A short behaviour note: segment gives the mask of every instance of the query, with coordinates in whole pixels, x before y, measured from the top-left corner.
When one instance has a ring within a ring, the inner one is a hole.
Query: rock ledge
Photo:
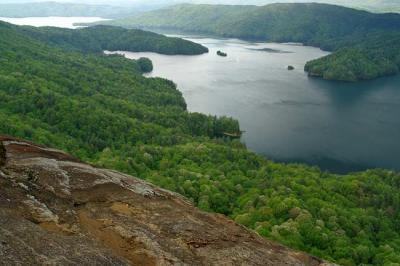
[[[156,187],[139,179],[110,170],[101,169],[85,164],[63,152],[9,137],[0,136],[0,224],[0,265],[204,265],[328,265],[319,259],[300,252],[296,252],[266,240],[221,215],[208,214],[197,209],[182,196]]]

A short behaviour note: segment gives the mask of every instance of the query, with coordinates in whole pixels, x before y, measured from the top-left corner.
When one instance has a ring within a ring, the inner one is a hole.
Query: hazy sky
[[[217,3],[232,4],[265,4],[275,2],[312,2],[317,0],[88,0],[84,1],[80,0],[0,0],[0,3],[16,3],[39,2],[46,2],[50,1],[67,3],[70,2],[78,3],[103,4],[117,5],[130,4],[144,4],[142,3],[151,4],[158,4],[162,3],[165,4],[186,2],[203,3],[212,3],[219,4]],[[325,0],[328,2],[337,2],[339,3],[350,2],[353,0],[345,0],[347,1],[341,0]],[[325,1],[321,0],[319,1]]]

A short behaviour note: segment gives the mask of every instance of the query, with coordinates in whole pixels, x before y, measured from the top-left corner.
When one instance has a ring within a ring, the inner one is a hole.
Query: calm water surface
[[[295,162],[307,162],[337,172],[343,172],[373,167],[382,167],[400,170],[400,76],[359,83],[349,83],[331,82],[310,78],[302,71],[306,61],[328,54],[316,48],[281,44],[252,43],[231,39],[217,39],[198,37],[186,37],[210,48],[210,53],[198,56],[167,56],[151,53],[123,53],[129,58],[148,57],[152,59],[156,69],[148,76],[158,76],[174,80],[183,93],[188,105],[189,110],[203,113],[232,116],[239,119],[242,129],[246,131],[243,140],[251,150],[277,160]],[[1,19],[17,24],[40,26],[53,26],[74,28],[73,23],[95,21],[99,18],[71,18],[50,17],[46,18]],[[229,53],[227,58],[216,56],[217,49]],[[286,70],[289,64],[297,68],[293,71]],[[263,47],[279,51],[262,51]]]
[[[232,116],[239,119],[242,129],[246,131],[243,140],[251,150],[279,161],[304,162],[318,165],[322,168],[336,172],[354,171],[372,167],[382,167],[400,170],[400,76],[359,83],[350,83],[332,82],[309,78],[303,71],[304,64],[309,60],[328,54],[316,48],[288,44],[258,43],[251,43],[233,39],[220,39],[185,37],[210,48],[210,53],[198,56],[168,56],[151,53],[140,53],[120,52],[129,58],[148,57],[154,61],[154,71],[149,75],[173,79],[183,93],[188,105],[189,110],[203,113]],[[224,58],[216,55],[217,49],[228,53],[228,57]],[[295,67],[294,71],[287,71],[288,64]]]

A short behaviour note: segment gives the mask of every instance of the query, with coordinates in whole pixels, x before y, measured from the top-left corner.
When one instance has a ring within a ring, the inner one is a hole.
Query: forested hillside
[[[34,27],[25,26],[16,28],[23,33],[35,39],[56,45],[65,49],[86,52],[97,52],[101,53],[105,50],[120,50],[136,52],[154,52],[171,55],[179,54],[184,55],[194,55],[207,53],[208,49],[202,45],[178,38],[174,38],[146,31],[109,26],[98,26],[74,30],[70,29],[50,27],[42,27],[38,28]]]
[[[361,38],[363,40],[356,43],[358,37],[349,37],[348,42],[354,42],[355,43],[347,48],[339,49],[334,53],[325,57],[315,60],[309,62],[305,65],[305,69],[310,75],[322,77],[326,79],[333,79],[349,81],[366,80],[382,76],[394,75],[399,73],[400,65],[400,33],[394,32],[385,34],[377,33],[368,34]]]
[[[295,2],[304,3],[308,2],[317,3],[321,3],[339,5],[354,8],[366,10],[373,12],[400,12],[400,2],[396,0],[196,0],[191,1],[187,0],[181,2],[186,3],[218,4],[241,5],[263,5],[275,3],[297,3]]]
[[[93,164],[123,171],[129,173],[186,196],[202,209],[225,214],[268,238],[346,266],[371,264],[392,266],[400,264],[400,174],[384,170],[373,170],[340,176],[322,172],[317,168],[301,165],[288,165],[271,162],[249,151],[238,141],[230,140],[224,137],[225,133],[236,133],[240,130],[237,120],[225,117],[217,117],[188,112],[183,97],[172,82],[164,79],[143,77],[137,62],[118,56],[107,56],[96,53],[82,53],[77,50],[65,49],[51,41],[39,41],[23,28],[0,23],[0,134],[7,134],[32,140],[39,143],[65,150]]]
[[[315,62],[305,68],[314,76],[321,76],[327,79],[353,81],[376,78],[382,76],[398,73],[400,66],[397,52],[400,48],[400,42],[397,41],[400,35],[400,14],[375,14],[338,6],[312,3],[310,4],[273,4],[261,7],[251,6],[180,5],[160,10],[148,12],[134,17],[101,23],[130,27],[149,28],[167,30],[173,30],[253,40],[280,42],[299,42],[335,52],[335,56]],[[355,58],[356,62],[352,63]]]

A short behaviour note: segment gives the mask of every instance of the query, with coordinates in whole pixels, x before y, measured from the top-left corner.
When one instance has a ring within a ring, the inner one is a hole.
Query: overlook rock
[[[156,187],[141,180],[115,171],[96,168],[82,162],[63,152],[13,138],[0,136],[0,265],[276,265],[329,265],[320,260],[300,252],[296,252],[266,240],[221,215],[210,214],[200,211],[182,196]]]

